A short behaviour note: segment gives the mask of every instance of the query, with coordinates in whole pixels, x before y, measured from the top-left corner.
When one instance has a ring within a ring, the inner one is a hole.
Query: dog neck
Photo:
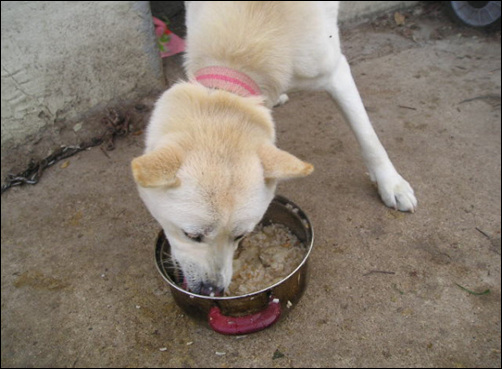
[[[260,96],[262,93],[259,87],[252,78],[243,73],[231,68],[219,66],[210,66],[198,70],[194,75],[196,81],[206,87],[220,89],[245,97],[252,96]]]

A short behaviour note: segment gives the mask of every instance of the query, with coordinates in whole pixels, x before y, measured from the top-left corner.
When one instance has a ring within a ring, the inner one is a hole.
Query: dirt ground
[[[313,176],[281,184],[278,191],[300,205],[309,214],[317,238],[310,260],[310,281],[304,296],[287,317],[265,331],[242,337],[222,336],[191,320],[177,307],[154,265],[154,241],[159,228],[140,201],[129,170],[130,160],[142,152],[141,120],[133,122],[135,133],[117,141],[115,151],[104,152],[97,147],[80,153],[48,169],[38,185],[13,188],[1,196],[1,367],[366,367],[501,367],[501,261],[501,120],[500,113],[501,65],[500,33],[486,34],[454,25],[436,8],[419,8],[405,12],[405,24],[397,27],[393,13],[366,24],[343,27],[342,42],[372,122],[397,169],[414,187],[419,203],[416,214],[404,214],[384,207],[367,175],[354,137],[327,93],[298,92],[290,94],[290,102],[274,110],[279,146],[316,165]],[[179,72],[179,57],[165,62],[168,79],[174,82]],[[149,112],[152,99],[146,99],[139,110]]]

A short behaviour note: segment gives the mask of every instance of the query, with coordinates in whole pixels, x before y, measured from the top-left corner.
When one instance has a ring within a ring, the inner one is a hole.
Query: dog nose
[[[210,283],[202,282],[201,285],[200,290],[200,294],[215,297],[223,296],[224,288],[219,287],[214,285]]]

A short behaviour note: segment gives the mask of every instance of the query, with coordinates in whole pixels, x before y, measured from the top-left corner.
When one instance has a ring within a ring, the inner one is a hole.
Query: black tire
[[[471,27],[487,29],[493,29],[495,28],[500,29],[501,19],[501,1],[446,1],[447,10],[451,17],[456,21]]]

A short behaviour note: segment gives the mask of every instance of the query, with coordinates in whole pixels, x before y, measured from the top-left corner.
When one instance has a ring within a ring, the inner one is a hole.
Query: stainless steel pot
[[[298,267],[289,275],[277,283],[266,288],[246,295],[230,297],[213,297],[191,293],[178,286],[170,253],[170,245],[163,232],[160,232],[157,240],[155,257],[158,270],[165,281],[169,284],[174,300],[188,315],[208,323],[210,327],[218,333],[227,334],[247,334],[264,329],[272,325],[287,314],[290,309],[295,306],[302,295],[306,286],[308,274],[307,261],[314,243],[314,231],[308,218],[302,210],[292,202],[281,196],[276,196],[270,205],[261,222],[263,224],[277,223],[287,226],[307,247],[307,253]]]

